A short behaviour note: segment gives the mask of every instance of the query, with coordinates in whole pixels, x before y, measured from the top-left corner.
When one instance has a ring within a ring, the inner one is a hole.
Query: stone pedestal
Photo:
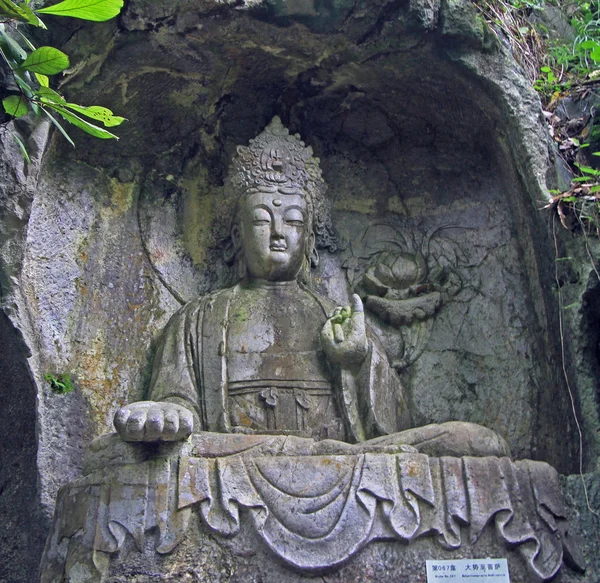
[[[425,559],[508,558],[512,582],[541,581],[555,577],[564,561],[576,569],[580,560],[571,549],[566,514],[555,470],[545,463],[504,458],[445,457],[437,458],[415,453],[328,453],[333,445],[292,437],[227,435],[201,433],[182,444],[125,444],[111,434],[94,442],[88,454],[84,476],[61,489],[52,531],[46,546],[42,568],[42,583],[74,582],[227,581],[285,582],[300,581],[425,581]]]

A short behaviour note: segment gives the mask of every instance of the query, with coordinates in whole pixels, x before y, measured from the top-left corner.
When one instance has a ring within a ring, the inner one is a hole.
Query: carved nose
[[[271,235],[274,238],[280,239],[283,238],[282,219],[276,216],[272,222],[272,226]]]

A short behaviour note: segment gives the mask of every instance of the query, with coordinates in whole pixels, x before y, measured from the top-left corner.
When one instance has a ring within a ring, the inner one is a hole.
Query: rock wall
[[[106,105],[130,120],[118,129],[119,142],[107,142],[77,135],[75,151],[43,125],[21,128],[34,147],[34,164],[25,168],[5,136],[0,233],[2,298],[7,334],[22,334],[24,342],[3,339],[3,356],[29,396],[9,418],[22,421],[23,445],[2,437],[3,458],[20,461],[32,489],[37,471],[36,501],[26,504],[43,532],[59,486],[79,475],[86,443],[111,430],[112,415],[121,404],[143,398],[156,338],[172,313],[185,299],[222,287],[229,278],[218,244],[229,217],[221,185],[235,146],[248,143],[276,114],[319,155],[341,245],[337,254],[323,252],[313,283],[336,300],[345,301],[381,253],[419,253],[454,277],[455,284],[434,318],[402,328],[373,312],[372,320],[402,374],[418,424],[458,419],[483,423],[506,438],[516,456],[548,461],[565,474],[577,472],[579,440],[562,371],[551,230],[540,207],[551,162],[539,102],[510,57],[467,1],[275,2],[152,2],[132,0],[119,20],[57,31],[58,41],[74,61],[86,64],[70,74],[64,89],[73,101]],[[597,361],[591,316],[586,350],[571,377],[576,409],[582,412],[586,443],[592,443],[598,416]],[[76,391],[60,396],[43,377],[66,373],[74,379]],[[29,580],[26,566],[0,575],[8,581]],[[17,544],[23,558],[37,554],[39,542]],[[588,469],[599,463],[597,445],[586,447]],[[18,401],[6,383],[0,392],[9,409]],[[0,483],[14,478],[3,460]],[[21,529],[12,521],[11,536],[16,538]],[[579,340],[566,340],[577,354]],[[3,500],[0,512],[14,512]],[[31,501],[33,489],[19,493]]]

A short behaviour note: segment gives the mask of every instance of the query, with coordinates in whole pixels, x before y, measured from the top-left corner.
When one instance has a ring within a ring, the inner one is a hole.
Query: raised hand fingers
[[[352,299],[352,317],[351,315],[352,324],[351,335],[354,337],[364,337],[366,342],[365,329],[364,309],[362,301],[357,294],[353,294]]]
[[[344,341],[345,337],[344,331],[342,325],[344,321],[344,317],[342,314],[342,308],[338,307],[327,321],[324,326],[321,333],[325,340],[333,344],[338,344]]]
[[[333,337],[336,343],[340,343],[344,341],[345,337],[345,335],[341,324],[337,323],[332,323],[333,335]]]
[[[368,352],[368,342],[367,338],[363,304],[359,296],[354,294],[351,301],[351,306],[337,307],[322,329],[321,335],[322,345],[329,360],[335,363],[353,365],[362,364]]]
[[[352,313],[364,313],[364,310],[363,303],[359,295],[353,293],[352,298]]]

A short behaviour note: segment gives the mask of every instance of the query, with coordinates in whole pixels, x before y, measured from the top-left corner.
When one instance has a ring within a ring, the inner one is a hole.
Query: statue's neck
[[[245,279],[240,284],[243,288],[250,289],[275,290],[286,291],[294,291],[300,289],[297,280],[285,281],[271,281],[260,279]]]

